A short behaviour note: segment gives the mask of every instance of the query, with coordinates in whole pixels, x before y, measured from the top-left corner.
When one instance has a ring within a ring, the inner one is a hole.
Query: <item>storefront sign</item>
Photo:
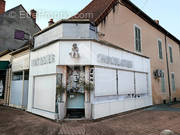
[[[48,55],[35,59],[31,61],[32,64],[30,65],[35,66],[44,65],[54,63],[55,61],[55,55],[53,54],[49,54],[51,55]]]
[[[133,62],[125,59],[120,59],[116,57],[113,57],[107,56],[103,54],[98,54],[97,56],[97,60],[99,63],[110,64],[116,66],[124,67],[131,68],[133,67]]]

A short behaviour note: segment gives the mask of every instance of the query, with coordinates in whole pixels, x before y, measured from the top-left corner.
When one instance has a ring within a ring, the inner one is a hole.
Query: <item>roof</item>
[[[29,51],[32,46],[32,42],[31,41],[27,41],[25,44],[15,50],[11,52],[10,51],[10,55],[14,55],[21,52],[29,49]]]
[[[91,2],[83,9],[77,14],[71,18],[80,19],[88,19],[92,22],[96,24],[100,23],[102,21],[103,17],[107,15],[114,5],[117,4],[117,0],[94,0]]]
[[[1,57],[11,52],[13,50],[6,49],[8,50],[5,50],[1,52],[0,53],[0,57]]]
[[[8,10],[1,14],[1,15],[6,14],[11,11],[12,11],[17,8],[22,7],[25,12],[27,13],[28,17],[32,19],[35,24],[39,29],[40,31],[41,29],[39,26],[33,19],[24,7],[20,4],[20,5],[17,6]]]
[[[75,16],[71,17],[72,20],[72,18],[79,19],[88,19],[97,26],[101,23],[113,8],[114,7],[119,3],[119,0],[93,0],[93,1],[89,3],[86,7],[76,14]],[[120,4],[126,7],[130,10],[136,14],[148,23],[163,33],[176,42],[180,45],[180,40],[173,35],[161,26],[158,24],[150,17],[135,5],[129,0],[121,0],[122,4],[121,2]]]

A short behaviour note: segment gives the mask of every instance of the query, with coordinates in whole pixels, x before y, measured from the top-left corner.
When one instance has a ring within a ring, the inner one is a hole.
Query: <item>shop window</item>
[[[175,74],[173,73],[171,73],[171,78],[172,90],[175,91],[176,91],[175,80]]]
[[[23,72],[15,72],[14,74],[13,72],[12,80],[15,81],[19,80],[23,80]]]
[[[163,59],[162,46],[162,41],[160,40],[158,40],[158,45],[159,55],[159,59]]]
[[[166,92],[165,80],[165,76],[163,71],[162,70],[161,83],[161,88],[162,92]]]
[[[142,51],[141,40],[141,29],[137,26],[135,26],[135,48],[137,52],[141,52]]]

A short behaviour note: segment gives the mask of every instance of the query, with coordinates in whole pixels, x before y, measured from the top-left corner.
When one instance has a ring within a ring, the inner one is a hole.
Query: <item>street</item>
[[[107,118],[102,119],[94,121],[90,121],[84,120],[80,121],[74,120],[66,120],[63,122],[58,123],[26,112],[8,107],[0,106],[0,131],[1,135],[86,135],[84,134],[91,135],[159,135],[161,131],[165,129],[169,129],[173,131],[178,135],[180,132],[180,104],[176,104],[171,106],[164,105],[160,105],[132,112],[121,114]]]

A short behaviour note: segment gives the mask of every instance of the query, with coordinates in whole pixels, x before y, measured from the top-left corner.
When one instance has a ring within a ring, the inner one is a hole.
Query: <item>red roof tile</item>
[[[71,18],[76,19],[88,19],[92,22],[96,24],[97,24],[102,21],[102,18],[103,20],[105,16],[109,13],[112,8],[112,6],[118,1],[116,0],[94,0],[87,5],[87,6],[74,16]]]

